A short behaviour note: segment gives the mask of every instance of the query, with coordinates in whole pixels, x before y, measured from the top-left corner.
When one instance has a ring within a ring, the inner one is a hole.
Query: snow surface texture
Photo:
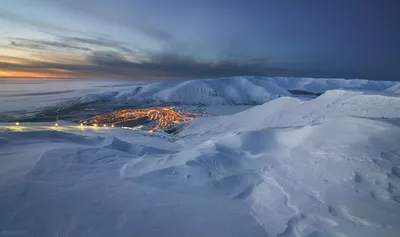
[[[400,229],[400,97],[386,92],[332,90],[315,99],[306,102],[293,97],[281,97],[236,114],[196,119],[183,125],[180,132],[173,136],[162,133],[149,133],[117,128],[83,127],[62,122],[57,128],[46,123],[34,123],[17,126],[0,123],[0,230],[23,230],[32,236],[94,236],[98,237],[121,236],[304,236],[314,237],[373,236],[397,237]]]

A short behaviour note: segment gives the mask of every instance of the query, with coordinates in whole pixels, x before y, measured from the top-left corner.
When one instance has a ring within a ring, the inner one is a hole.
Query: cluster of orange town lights
[[[118,124],[141,119],[146,118],[151,121],[156,121],[157,125],[152,129],[148,132],[153,132],[158,129],[167,129],[172,127],[182,122],[188,121],[193,119],[199,116],[204,116],[204,114],[199,114],[187,112],[174,111],[174,106],[170,107],[157,107],[138,109],[134,109],[120,110],[110,113],[97,115],[89,120],[81,121],[82,124],[86,124],[101,125],[105,126],[108,125],[113,126]]]

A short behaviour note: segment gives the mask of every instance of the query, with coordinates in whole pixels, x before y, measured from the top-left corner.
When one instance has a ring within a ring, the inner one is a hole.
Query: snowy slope
[[[332,91],[328,91],[319,97],[309,101],[302,101],[296,98],[290,97],[283,97],[230,116],[224,116],[209,118],[200,118],[190,123],[181,133],[182,136],[197,135],[211,132],[238,131],[253,129],[259,129],[267,127],[285,127],[311,125],[320,123],[331,117],[350,117],[383,118],[400,118],[400,97],[394,96],[388,96],[364,92],[359,92],[339,90]]]
[[[345,79],[323,78],[270,78],[269,80],[273,82],[277,85],[285,89],[290,90],[300,90],[317,93],[322,93],[328,90],[342,89],[353,90],[362,90],[381,91],[386,89],[396,84],[396,82],[390,81],[374,81],[362,79]]]
[[[394,94],[400,94],[400,83],[397,84],[385,90],[385,92],[391,93]]]
[[[192,104],[259,104],[276,98],[280,96],[286,96],[291,95],[286,90],[277,86],[272,82],[265,80],[261,80],[255,79],[251,80],[243,77],[235,78],[212,79],[183,81],[164,81],[148,85],[134,91],[123,93],[115,97],[116,101],[121,102],[130,103],[144,101],[169,103]]]

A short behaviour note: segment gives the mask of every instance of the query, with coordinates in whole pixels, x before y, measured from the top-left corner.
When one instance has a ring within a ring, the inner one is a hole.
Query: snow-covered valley
[[[400,231],[400,99],[396,82],[328,79],[235,77],[219,79],[188,81],[165,81],[148,84],[131,82],[105,83],[91,82],[83,89],[68,89],[59,100],[57,93],[45,94],[41,91],[24,92],[23,96],[12,90],[2,90],[0,109],[5,118],[0,126],[0,230],[22,231],[32,236],[254,236],[338,236],[397,236]],[[70,121],[61,121],[58,127],[52,122],[22,122],[17,126],[15,121],[48,107],[48,102],[52,105],[80,108],[91,105],[124,106],[176,104],[187,109],[196,108],[211,115],[180,124],[174,134],[108,127],[81,126]],[[317,97],[305,98],[293,95],[290,90],[324,94]],[[23,103],[28,99],[34,104],[44,104],[33,111]],[[36,93],[42,93],[36,100]]]

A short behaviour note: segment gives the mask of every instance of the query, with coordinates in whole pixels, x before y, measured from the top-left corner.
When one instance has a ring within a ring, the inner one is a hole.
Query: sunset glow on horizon
[[[0,70],[0,77],[9,78],[14,78],[12,77],[19,78],[23,77],[45,78],[71,78],[63,74],[52,74],[44,73],[30,72],[16,71],[4,70]]]

